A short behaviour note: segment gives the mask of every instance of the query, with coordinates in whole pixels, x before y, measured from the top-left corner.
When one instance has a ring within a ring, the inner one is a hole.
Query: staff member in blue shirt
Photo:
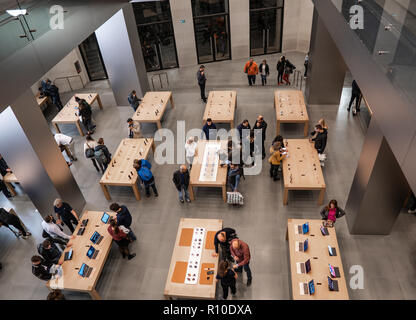
[[[151,165],[147,160],[143,159],[139,160],[135,158],[133,165],[145,187],[147,197],[150,197],[150,187],[152,187],[155,197],[158,197],[158,194],[156,186],[154,177],[150,169],[151,169]]]

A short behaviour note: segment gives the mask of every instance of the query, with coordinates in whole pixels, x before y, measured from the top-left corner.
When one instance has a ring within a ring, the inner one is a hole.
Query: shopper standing
[[[61,151],[65,151],[69,159],[75,162],[77,159],[75,155],[74,141],[72,137],[65,135],[61,133],[58,133],[53,135],[57,144]]]
[[[23,235],[22,236],[23,239],[27,239],[31,234],[30,232],[26,231],[25,227],[24,227],[19,218],[15,215],[8,212],[3,208],[0,208],[0,227],[4,225],[4,226],[9,227],[9,225],[13,226],[14,227],[18,230],[19,230],[19,235]]]
[[[141,126],[139,122],[137,121],[133,121],[132,117],[127,119],[128,129],[128,138],[133,138],[137,139],[138,138],[142,138],[141,130]]]
[[[285,68],[285,56],[282,56],[279,60],[277,64],[276,68],[278,72],[278,76],[277,80],[278,84],[279,85],[283,84],[283,76]]]
[[[91,106],[87,103],[85,99],[80,99],[79,97],[75,97],[76,102],[78,103],[79,111],[79,116],[81,116],[82,122],[86,131],[88,136],[94,132],[94,127],[92,124],[92,111]]]
[[[129,229],[130,231],[128,235],[132,241],[138,240],[131,228],[132,218],[132,217],[127,207],[123,205],[120,206],[118,203],[112,203],[109,208],[116,213],[116,221],[118,226],[122,225]]]
[[[129,102],[131,107],[132,107],[134,111],[136,111],[139,105],[142,100],[137,97],[136,92],[137,91],[133,90],[128,97],[128,102]]]
[[[98,145],[98,143],[89,135],[86,136],[86,141],[84,144],[84,152],[85,156],[87,159],[91,159],[92,162],[97,171],[99,172],[100,170],[97,165],[97,163],[95,157],[95,149]]]
[[[202,99],[205,104],[207,101],[207,99],[205,93],[206,78],[205,71],[205,66],[203,65],[201,65],[197,73],[197,78],[198,84],[200,88],[201,99]]]
[[[152,187],[154,194],[155,197],[158,197],[158,192],[155,184],[155,180],[153,175],[150,169],[151,169],[151,165],[147,160],[143,159],[139,160],[138,159],[134,160],[133,166],[136,170],[139,176],[145,187],[146,195],[148,197],[150,197],[150,187]]]
[[[58,219],[56,224],[60,224],[62,222],[68,227],[72,234],[73,232],[74,234],[75,229],[73,225],[77,226],[79,221],[79,218],[77,214],[73,208],[67,203],[62,201],[62,199],[57,198],[54,202],[54,211],[56,214]]]
[[[247,74],[249,86],[252,86],[254,83],[255,85],[256,77],[256,76],[259,72],[258,66],[254,60],[253,58],[250,58],[248,62],[245,64],[244,71]]]
[[[173,175],[173,181],[178,191],[179,195],[179,201],[184,204],[184,196],[185,194],[185,199],[187,203],[191,202],[188,191],[189,184],[190,178],[189,172],[186,166],[187,165],[181,165],[179,169],[180,170],[175,171]]]
[[[218,269],[218,273],[216,277],[216,282],[220,281],[223,289],[223,300],[227,300],[229,288],[231,289],[231,292],[234,297],[236,293],[236,280],[238,276],[231,267],[230,263],[227,261],[220,261]]]
[[[234,259],[236,263],[233,267],[234,271],[241,273],[243,269],[247,274],[247,286],[250,286],[252,282],[252,276],[251,271],[249,266],[251,255],[250,257],[250,253],[249,246],[245,242],[239,239],[233,239],[230,246],[231,254]]]
[[[232,239],[237,238],[237,235],[235,229],[229,228],[224,228],[220,230],[215,234],[214,241],[215,253],[212,254],[213,257],[218,257],[219,249],[219,244],[221,247],[223,256],[223,260],[227,260],[226,259],[231,261],[232,259],[230,251],[230,243]]]
[[[189,164],[190,168],[192,168],[193,161],[195,156],[196,152],[197,143],[195,142],[194,137],[189,137],[185,145],[185,154],[187,161]]]
[[[259,67],[259,71],[261,76],[262,83],[262,87],[263,86],[267,84],[267,77],[268,77],[270,73],[269,70],[269,66],[266,61],[267,60],[263,60]]]
[[[254,130],[259,129],[257,130],[262,130],[262,158],[263,160],[266,156],[265,149],[265,142],[266,136],[267,124],[264,120],[263,116],[261,115],[259,115],[256,120],[255,124],[253,128]]]
[[[133,259],[136,255],[135,253],[131,254],[128,247],[130,243],[129,239],[128,238],[129,229],[128,229],[124,226],[118,226],[116,221],[115,219],[111,219],[110,221],[110,225],[108,227],[108,232],[119,247],[119,249],[123,257],[123,259],[127,257],[129,261],[130,260]]]
[[[352,93],[351,98],[348,109],[346,110],[350,111],[352,105],[355,99],[355,106],[356,112],[359,112],[360,110],[360,106],[359,106],[361,95],[361,91],[356,81],[354,80],[353,79],[352,86]]]
[[[208,118],[205,125],[204,125],[202,129],[203,133],[202,137],[204,138],[204,136],[206,140],[216,140],[217,133],[217,129],[211,118]]]
[[[42,91],[44,95],[48,96],[52,99],[52,103],[57,107],[59,111],[62,110],[63,106],[60,97],[59,92],[59,88],[53,84],[52,83],[50,79],[45,80],[47,81],[43,80],[41,84],[42,86]]]
[[[102,169],[103,173],[104,173],[108,166],[111,160],[111,155],[108,149],[104,143],[104,139],[99,137],[98,141],[98,145],[94,148],[95,154],[95,158],[98,163]]]

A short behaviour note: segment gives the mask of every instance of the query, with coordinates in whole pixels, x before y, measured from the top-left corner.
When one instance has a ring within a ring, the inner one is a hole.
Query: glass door
[[[79,45],[80,52],[87,70],[90,81],[92,81],[108,79],[107,73],[103,61],[95,33],[91,35]]]
[[[228,1],[222,0],[202,1],[204,0],[192,0],[192,6],[194,21],[194,26],[195,38],[197,50],[198,62],[203,63],[225,60],[231,59],[230,48],[230,35],[229,26]]]
[[[250,55],[254,56],[279,52],[281,51],[283,19],[283,1],[273,0],[268,1],[250,1]],[[273,7],[262,8],[262,6],[275,6]]]
[[[169,1],[155,1],[153,2],[145,2],[133,3],[133,7],[137,24],[145,64],[147,72],[179,67],[178,66],[177,54]]]
[[[194,20],[196,43],[199,63],[205,63],[230,59],[229,36],[229,31],[228,16],[224,15],[217,15],[219,16],[214,16],[198,18]]]

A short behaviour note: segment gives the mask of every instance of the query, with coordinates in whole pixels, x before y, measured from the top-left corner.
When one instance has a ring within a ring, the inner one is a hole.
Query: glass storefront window
[[[192,0],[192,8],[194,17],[198,17],[201,16],[219,14],[224,13],[228,13],[228,0]]]
[[[143,24],[155,22],[166,21],[171,20],[170,5],[168,0],[163,0],[161,1],[153,1],[138,3],[133,3],[133,7],[137,25],[138,24]]]
[[[283,4],[284,0],[250,0],[250,7],[251,11],[253,9],[270,8],[283,7]]]

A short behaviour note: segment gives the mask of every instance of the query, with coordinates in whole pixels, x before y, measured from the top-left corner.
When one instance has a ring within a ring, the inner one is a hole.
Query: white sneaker
[[[416,209],[414,210],[410,210],[409,208],[408,213],[411,214],[415,214],[416,213]]]

